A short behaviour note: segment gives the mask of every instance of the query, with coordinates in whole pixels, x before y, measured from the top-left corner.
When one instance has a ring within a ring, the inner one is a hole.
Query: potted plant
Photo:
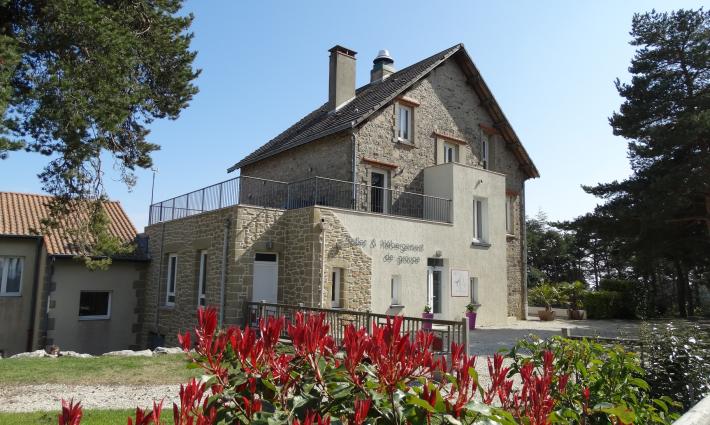
[[[548,283],[544,283],[538,287],[538,295],[540,299],[545,305],[545,310],[538,310],[538,316],[541,321],[550,321],[555,319],[555,313],[552,309],[552,304],[556,302],[559,297],[559,293],[557,289],[552,285]]]
[[[468,329],[470,330],[474,330],[475,328],[477,314],[477,310],[480,306],[480,304],[474,303],[469,303],[466,307],[466,316],[468,319]]]
[[[582,299],[586,289],[584,283],[580,281],[575,281],[564,288],[569,302],[568,315],[568,319],[573,320],[582,320],[584,317],[584,313],[582,309]]]
[[[426,329],[430,330],[432,329],[432,325],[431,321],[434,317],[434,315],[431,311],[431,308],[428,304],[424,306],[424,309],[422,314],[422,318],[425,319],[422,324],[422,329]]]

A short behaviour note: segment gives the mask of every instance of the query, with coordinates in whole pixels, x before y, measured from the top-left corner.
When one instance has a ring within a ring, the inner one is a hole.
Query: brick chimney
[[[382,81],[388,77],[396,71],[393,65],[394,61],[391,57],[388,50],[384,49],[379,51],[378,55],[373,61],[373,68],[371,71],[371,83],[375,82]]]
[[[356,51],[337,45],[329,50],[330,54],[329,75],[329,100],[328,102],[329,110],[334,110],[355,97],[356,58],[355,60]]]

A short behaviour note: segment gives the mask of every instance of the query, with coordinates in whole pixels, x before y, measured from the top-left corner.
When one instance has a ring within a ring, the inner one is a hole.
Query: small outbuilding
[[[57,345],[61,350],[95,354],[122,349],[135,348],[140,316],[138,308],[147,261],[138,243],[134,255],[114,259],[107,270],[92,271],[75,258],[79,252],[66,225],[42,233],[42,219],[49,216],[48,202],[53,198],[43,195],[6,192],[0,192],[0,357]],[[137,232],[119,202],[108,201],[103,206],[110,220],[109,233],[127,244],[137,241]]]

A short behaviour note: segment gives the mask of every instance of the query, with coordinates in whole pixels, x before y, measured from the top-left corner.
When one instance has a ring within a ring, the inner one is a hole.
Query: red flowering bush
[[[545,351],[540,359],[530,358],[511,367],[505,366],[503,355],[496,355],[488,361],[490,384],[480,385],[475,367],[476,358],[466,354],[466,348],[452,343],[450,359],[432,355],[433,334],[422,329],[413,335],[401,332],[402,317],[393,317],[384,325],[374,325],[370,334],[351,325],[345,329],[342,346],[338,347],[329,335],[330,330],[323,314],[297,314],[293,322],[288,323],[282,318],[269,318],[260,322],[258,329],[231,327],[225,330],[217,329],[217,312],[210,308],[200,310],[194,336],[188,332],[178,338],[191,363],[205,370],[205,375],[201,381],[193,380],[180,390],[180,403],[173,405],[174,425],[193,425],[248,423],[309,425],[348,424],[374,424],[489,423],[543,425],[568,421],[560,410],[570,383],[570,373],[560,371],[553,351]],[[148,412],[137,408],[135,419],[128,419],[128,424],[161,424],[161,403]],[[80,421],[81,408],[69,404],[59,423],[75,425]],[[292,344],[282,344],[279,339],[285,329]],[[521,382],[516,390],[513,381],[517,376]],[[78,411],[78,419],[73,419],[72,410]],[[579,398],[580,407],[586,402]]]

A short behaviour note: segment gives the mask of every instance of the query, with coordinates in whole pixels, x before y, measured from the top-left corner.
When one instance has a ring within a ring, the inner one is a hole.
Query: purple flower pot
[[[429,330],[433,329],[432,328],[432,323],[428,320],[432,320],[434,318],[434,314],[432,313],[422,313],[422,318],[427,320],[425,320],[422,324],[422,329]]]
[[[467,313],[466,311],[466,316],[468,319],[468,329],[471,330],[475,330],[475,326],[476,322],[477,312],[469,311]]]

